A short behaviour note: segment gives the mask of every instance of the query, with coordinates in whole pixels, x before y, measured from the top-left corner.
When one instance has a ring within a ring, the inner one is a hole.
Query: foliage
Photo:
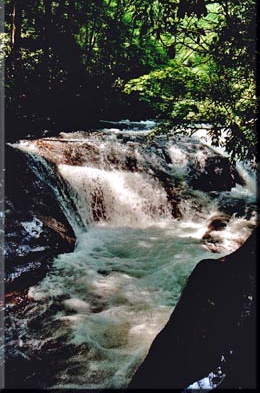
[[[132,94],[148,103],[156,110],[158,118],[168,118],[168,128],[175,131],[199,124],[204,123],[210,124],[209,132],[215,145],[223,144],[234,159],[245,159],[253,162],[256,157],[256,149],[257,137],[256,132],[257,110],[256,85],[256,62],[255,9],[256,5],[254,1],[225,0],[224,2],[207,5],[207,15],[202,18],[186,16],[178,26],[177,40],[175,36],[175,59],[170,61],[170,66],[161,68],[131,80],[125,86],[125,93]],[[164,125],[158,128],[162,132]],[[223,140],[223,130],[225,135]]]
[[[2,36],[6,55],[6,120],[8,132],[12,133],[16,130],[42,129],[86,126],[86,118],[121,117],[126,113],[132,117],[137,116],[139,102],[143,102],[150,113],[167,120],[173,130],[183,129],[201,123],[209,123],[214,144],[220,143],[221,130],[226,130],[225,148],[236,158],[254,159],[256,142],[256,50],[256,5],[255,0],[225,0],[221,1],[203,0],[34,0],[5,0],[5,32]]]
[[[120,89],[126,80],[139,76],[167,63],[168,58],[166,53],[153,37],[139,35],[142,24],[139,16],[134,13],[136,6],[131,0],[118,1],[104,0],[79,0],[75,1],[61,0],[57,2],[50,0],[39,0],[35,1],[7,0],[5,10],[6,15],[5,19],[6,85],[7,128],[9,133],[23,124],[25,129],[29,127],[50,128],[56,123],[56,128],[70,123],[68,108],[71,112],[71,117],[82,120],[81,124],[86,123],[86,108],[89,117],[99,118],[114,101],[121,99]],[[71,121],[72,127],[77,127],[77,121]]]

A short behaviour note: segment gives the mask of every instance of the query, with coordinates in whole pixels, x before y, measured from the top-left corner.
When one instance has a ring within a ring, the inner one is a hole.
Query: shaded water
[[[217,197],[191,188],[188,182],[190,164],[203,167],[209,151],[196,140],[177,142],[158,138],[156,146],[144,147],[142,138],[152,124],[136,124],[134,132],[128,123],[129,130],[107,129],[100,133],[62,133],[60,138],[21,142],[15,146],[28,153],[33,168],[53,189],[77,236],[77,243],[74,252],[60,255],[54,260],[51,270],[40,283],[30,288],[28,295],[30,301],[22,317],[12,318],[13,327],[20,335],[13,335],[10,344],[28,358],[43,358],[50,349],[57,353],[58,368],[50,364],[49,380],[38,380],[39,387],[92,388],[125,388],[145,356],[154,338],[167,322],[190,272],[201,259],[218,257],[236,249],[249,235],[255,223],[253,210],[245,216],[232,215],[225,229],[213,234],[219,245],[217,252],[213,254],[202,240],[211,218],[221,213],[220,200],[237,197],[244,200],[248,206],[256,198],[248,172],[242,173],[245,185],[237,184],[229,191],[219,192]],[[173,216],[172,203],[169,188],[178,201],[179,217]],[[162,174],[175,180],[169,184],[162,180]],[[124,141],[125,135],[134,133],[134,137]]]

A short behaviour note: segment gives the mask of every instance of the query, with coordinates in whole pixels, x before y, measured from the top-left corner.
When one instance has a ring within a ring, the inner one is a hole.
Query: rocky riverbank
[[[135,375],[128,389],[183,389],[188,387],[198,389],[210,387],[215,388],[251,389],[256,388],[256,245],[259,240],[259,227],[253,233],[243,246],[228,256],[215,260],[203,260],[197,265],[189,278],[178,303],[168,323],[155,339],[145,360]]]
[[[224,367],[236,347],[231,332],[227,335],[224,347],[217,345],[221,352],[211,357],[210,346],[212,340],[217,342],[205,317],[209,316],[214,326],[220,324],[220,338],[225,337],[225,325],[229,326],[232,314],[234,324],[240,314],[233,314],[243,300],[238,288],[243,288],[249,302],[253,296],[239,282],[241,276],[245,281],[247,272],[233,276],[233,268],[221,269],[213,259],[232,251],[240,247],[255,227],[256,202],[250,173],[232,164],[226,157],[195,138],[157,136],[153,139],[147,138],[151,122],[141,122],[142,129],[121,130],[114,128],[91,132],[62,133],[57,137],[21,141],[6,148],[6,379],[8,387],[48,388],[52,386],[67,387],[126,388],[134,373],[143,360],[155,336],[164,326],[178,300],[185,281],[196,264],[204,258],[212,258],[208,264],[201,263],[184,308],[186,316],[194,301],[194,309],[188,321],[180,320],[179,331],[188,339],[173,350],[183,367],[174,383],[184,388],[209,375],[219,375],[226,382]],[[224,299],[220,298],[214,284],[223,287]],[[195,361],[194,350],[204,363]],[[165,373],[172,360],[169,356],[165,366]],[[168,355],[159,349],[158,358]],[[225,314],[227,304],[233,312]],[[181,359],[190,352],[189,361]],[[165,346],[170,348],[167,334]],[[228,287],[234,295],[234,299],[228,293]],[[224,267],[234,264],[221,262]],[[203,342],[205,333],[210,338]]]
[[[56,255],[74,250],[75,238],[73,231],[63,213],[51,190],[43,181],[39,180],[27,164],[26,157],[23,153],[8,146],[6,147],[6,190],[5,215],[6,213],[5,228],[5,274],[6,292],[9,297],[10,292],[24,290],[44,277],[50,266],[51,261]]]

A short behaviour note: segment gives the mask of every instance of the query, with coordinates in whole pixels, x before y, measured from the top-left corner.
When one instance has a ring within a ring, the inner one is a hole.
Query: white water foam
[[[68,186],[69,195],[63,190],[61,182],[54,187],[52,177],[51,184],[56,196],[73,226],[77,236],[77,245],[73,253],[58,256],[54,261],[51,271],[39,284],[30,288],[28,296],[34,306],[33,311],[27,313],[23,323],[23,343],[18,349],[28,348],[39,358],[46,342],[54,349],[64,348],[65,353],[70,353],[71,344],[77,351],[64,359],[58,358],[63,367],[55,374],[55,388],[79,388],[84,389],[123,388],[127,386],[136,370],[144,358],[154,338],[166,323],[176,304],[186,280],[195,265],[204,258],[217,258],[239,247],[252,231],[253,221],[233,216],[223,231],[213,231],[213,235],[222,245],[223,253],[211,253],[201,241],[211,219],[219,213],[217,200],[200,191],[191,190],[179,204],[183,219],[173,219],[167,194],[159,179],[155,180],[150,165],[162,170],[158,155],[151,153],[148,167],[144,173],[145,159],[136,148],[134,156],[140,166],[136,172],[122,167],[129,147],[115,140],[115,135],[118,131],[114,130],[107,139],[103,138],[98,146],[98,140],[80,132],[73,135],[64,133],[60,136],[64,143],[85,142],[90,139],[86,152],[92,160],[85,162],[81,157],[81,166],[64,163],[66,154],[55,157],[57,165],[57,180],[62,178]],[[183,177],[181,187],[186,190],[185,177],[190,158],[186,150],[182,151],[179,146],[166,145],[171,161],[169,167]],[[41,154],[42,146],[28,141],[22,148],[33,153],[31,157],[37,161],[36,154]],[[242,198],[255,191],[247,186],[232,189],[229,196],[239,192]],[[30,322],[42,315],[41,328],[36,331],[30,330]],[[43,178],[53,170],[45,160],[44,165],[36,166],[38,171],[44,170]],[[52,147],[50,138],[44,146],[44,156],[51,160],[52,150],[46,152],[46,146]],[[203,158],[197,154],[197,163],[203,166]],[[80,226],[75,218],[75,212],[84,225]],[[123,121],[128,127],[133,126],[129,121]],[[144,129],[152,124],[140,124]],[[58,154],[60,150],[55,147],[54,152]],[[44,331],[48,326],[47,339]],[[73,205],[74,212],[69,212]],[[135,127],[140,130],[140,125]]]
[[[150,130],[154,128],[156,124],[157,123],[153,120],[146,120],[136,121],[132,121],[128,119],[122,119],[124,120],[116,121],[108,121],[104,120],[100,122],[102,122],[111,124],[122,125],[126,125],[130,127],[132,128],[130,129],[136,128],[140,129],[141,128],[149,129]]]
[[[88,224],[95,221],[107,221],[116,226],[149,226],[153,222],[166,218],[171,218],[170,208],[165,191],[152,177],[142,173],[122,171],[117,170],[109,171],[99,169],[91,167],[83,167],[63,165],[59,165],[58,169],[62,176],[68,181],[75,192],[74,199],[83,222]]]
[[[40,220],[35,217],[34,218],[32,221],[27,221],[21,222],[21,224],[26,231],[30,236],[35,238],[39,238],[42,232],[43,223]]]
[[[174,165],[178,166],[178,167],[186,169],[188,162],[188,158],[186,154],[179,148],[176,146],[169,145],[169,153],[172,161]]]
[[[30,289],[28,296],[38,302],[38,314],[43,308],[50,307],[65,296],[62,306],[49,322],[58,325],[50,333],[49,340],[59,337],[69,336],[69,342],[78,348],[79,355],[65,363],[63,370],[59,373],[55,387],[62,388],[78,387],[83,388],[119,388],[126,387],[135,371],[145,356],[154,338],[166,323],[176,303],[187,276],[199,260],[213,255],[202,247],[199,240],[187,235],[187,229],[175,221],[163,227],[137,228],[117,228],[106,225],[91,228],[78,239],[78,246],[73,253],[59,256],[54,262],[52,270],[40,284]],[[81,369],[78,374],[72,376],[68,369],[80,361]]]

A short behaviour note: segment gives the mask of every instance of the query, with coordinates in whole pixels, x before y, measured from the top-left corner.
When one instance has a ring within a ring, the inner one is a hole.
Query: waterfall
[[[128,226],[132,227],[139,226],[147,226],[157,220],[170,217],[170,209],[165,190],[152,178],[144,174],[116,170],[111,171],[85,166],[81,167],[77,166],[59,165],[58,170],[69,183],[72,187],[76,195],[75,200],[83,222],[89,224],[98,221],[109,222],[113,227],[117,226],[121,227]]]
[[[51,270],[43,280],[28,289],[28,303],[23,312],[22,325],[15,317],[12,323],[21,340],[13,338],[12,348],[30,360],[40,359],[31,374],[37,376],[36,387],[83,389],[123,388],[127,386],[133,374],[144,358],[154,338],[164,326],[177,302],[188,275],[200,260],[206,258],[217,258],[234,250],[249,236],[255,224],[255,197],[249,172],[238,171],[226,160],[196,138],[156,137],[152,140],[145,139],[152,122],[135,123],[132,131],[130,121],[111,124],[120,127],[92,132],[61,133],[58,137],[27,141],[21,141],[13,146],[25,152],[30,166],[40,179],[51,187],[77,237],[76,249],[71,253],[63,254],[54,259]],[[59,353],[59,365],[51,362],[52,351]],[[41,361],[46,365],[45,378],[40,375]],[[214,226],[214,220],[224,225],[220,230]],[[239,217],[235,212],[239,205],[241,212]]]
[[[27,159],[28,165],[37,176],[41,180],[45,183],[51,188],[61,207],[64,213],[75,233],[77,236],[85,227],[85,226],[74,204],[73,198],[71,196],[71,192],[69,184],[65,182],[63,178],[59,174],[55,166],[49,162],[41,156],[25,150],[23,144],[21,147],[17,144],[13,144],[14,147],[17,147],[24,151]]]

